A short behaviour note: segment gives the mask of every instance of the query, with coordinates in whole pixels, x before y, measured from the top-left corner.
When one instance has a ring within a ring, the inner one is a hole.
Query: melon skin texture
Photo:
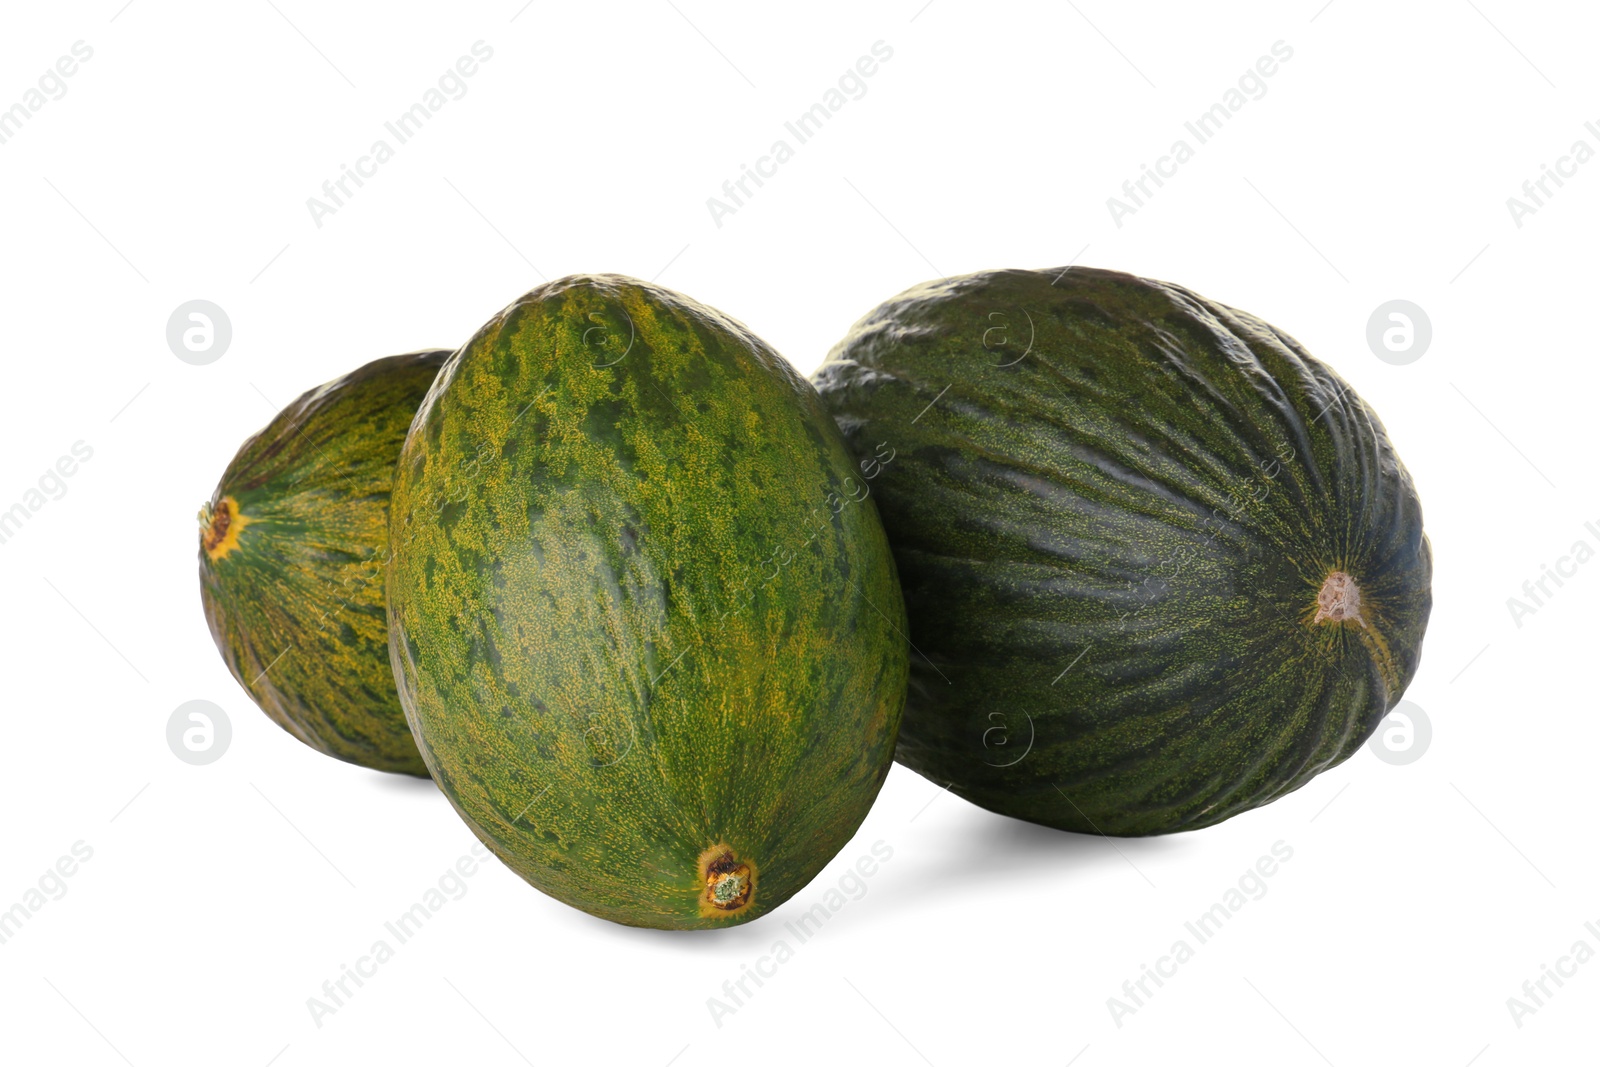
[[[1208,826],[1286,794],[1360,749],[1415,675],[1430,604],[1431,559],[1417,494],[1376,415],[1339,377],[1266,322],[1178,287],[1121,273],[1078,268],[985,272],[917,286],[879,306],[856,324],[812,378],[858,456],[874,455],[886,440],[896,455],[873,488],[897,560],[915,649],[897,759],[988,810],[1067,830],[1115,835],[1156,834]]]
[[[742,325],[682,295],[618,275],[563,278],[530,291],[482,328],[443,368],[404,445],[394,495],[388,589],[392,661],[408,719],[435,780],[476,834],[523,879],[562,902],[617,923],[668,929],[717,928],[747,921],[778,905],[810,881],[857,830],[890,767],[907,677],[904,610],[890,552],[871,500],[871,486],[806,380]]]
[[[389,664],[383,569],[388,552],[388,502],[397,460],[411,420],[449,351],[433,350],[379,359],[299,397],[239,449],[200,515],[200,576],[203,607],[214,640],[232,675],[270,718],[304,743],[334,758],[380,770],[422,776],[428,774],[405,721]]]

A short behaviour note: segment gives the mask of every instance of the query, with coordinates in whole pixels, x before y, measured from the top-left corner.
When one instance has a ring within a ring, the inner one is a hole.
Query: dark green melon
[[[425,776],[427,772],[406,724],[389,664],[383,570],[388,544],[388,503],[397,459],[412,418],[449,351],[427,351],[375,360],[346,376],[303,394],[242,446],[199,515],[201,596],[212,635],[231,673],[269,717],[305,744],[339,759],[377,769]]]
[[[1336,375],[1272,325],[1173,285],[1077,266],[1068,270],[987,272],[918,286],[881,305],[856,324],[813,378],[858,457],[893,456],[873,490],[899,565],[915,652],[897,759],[987,809],[1063,829],[1128,836],[1205,827],[1285,794],[1357,751],[1405,689],[1416,669],[1430,604],[1430,554],[1417,495],[1374,412]]]
[[[748,920],[778,905],[807,883],[855,832],[889,771],[907,673],[903,604],[870,487],[813,390],[781,357],[736,321],[676,293],[617,275],[574,276],[534,289],[482,328],[443,369],[406,442],[395,487],[388,594],[393,665],[409,720],[434,779],[480,838],[526,881],[568,904],[619,923],[660,928],[720,927]]]

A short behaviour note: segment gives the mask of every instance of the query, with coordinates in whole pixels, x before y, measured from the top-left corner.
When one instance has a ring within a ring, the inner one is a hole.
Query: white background
[[[1596,561],[1517,625],[1506,603],[1600,521],[1595,482],[1594,258],[1600,162],[1588,163],[1519,227],[1505,202],[1600,121],[1594,18],[1578,5],[1354,0],[1225,4],[825,3],[774,11],[714,0],[348,5],[100,0],[74,5],[9,5],[0,37],[0,107],[10,106],[79,39],[94,55],[0,150],[5,376],[0,511],[18,501],[80,439],[94,454],[0,551],[6,681],[0,909],[19,901],[78,840],[94,854],[0,951],[0,1059],[81,1064],[600,1063],[1021,1063],[1497,1064],[1592,1061],[1600,962],[1586,964],[1518,1027],[1505,1002],[1600,923],[1600,867],[1594,855]],[[1436,558],[1435,610],[1411,698],[1434,724],[1431,748],[1406,767],[1363,752],[1282,801],[1195,834],[1120,842],[1044,830],[979,811],[898,766],[859,834],[805,892],[765,919],[712,935],[673,935],[611,926],[544,897],[493,862],[319,1028],[306,1005],[474,844],[436,789],[325,759],[267,722],[228,675],[207,634],[197,594],[195,513],[239,443],[303,390],[384,354],[458,342],[540,279],[593,270],[654,278],[742,319],[808,373],[860,313],[918,280],[987,268],[1060,266],[1075,259],[1181,283],[1274,322],[1332,365],[1378,410],[1418,483]],[[481,39],[494,58],[319,229],[305,205]],[[1281,39],[1294,55],[1154,197],[1116,226],[1106,204]],[[881,39],[894,56],[720,228],[705,205]],[[1266,887],[1119,1027],[1107,1006],[1278,841],[1294,850]],[[166,747],[167,717],[191,698],[218,702],[232,719],[232,747],[211,766],[184,765]],[[232,347],[208,367],[180,363],[164,340],[172,309],[195,298],[217,302],[233,321]],[[1433,321],[1432,347],[1409,366],[1379,361],[1364,340],[1372,309],[1395,297],[1415,301]],[[880,839],[894,857],[803,946],[785,928]],[[783,938],[796,953],[719,1027],[706,1003]]]

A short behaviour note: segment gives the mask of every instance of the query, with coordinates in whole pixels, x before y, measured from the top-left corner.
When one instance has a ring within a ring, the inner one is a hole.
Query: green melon
[[[1430,604],[1430,554],[1417,495],[1378,418],[1333,372],[1268,323],[1175,286],[1114,272],[1078,268],[986,272],[915,287],[868,313],[833,351],[813,379],[859,457],[880,455],[886,441],[895,458],[873,487],[904,586],[914,656],[898,760],[989,810],[1064,829],[1124,836],[1209,826],[1289,792],[1357,751],[1414,677]]]
[[[433,777],[477,835],[521,877],[563,902],[618,923],[661,928],[719,927],[748,920],[778,905],[807,883],[853,835],[889,771],[907,671],[903,608],[890,552],[869,495],[871,488],[809,384],[741,324],[674,292],[616,275],[572,276],[532,290],[483,327],[442,370],[409,435],[399,464],[391,522],[388,598],[392,660],[408,718]]]
[[[383,569],[388,543],[388,501],[398,455],[413,416],[449,351],[427,351],[375,360],[346,376],[303,394],[242,446],[200,514],[200,572],[202,599],[210,631],[231,673],[270,718],[307,745],[336,758],[380,770],[424,776],[428,774],[406,724],[389,664]]]

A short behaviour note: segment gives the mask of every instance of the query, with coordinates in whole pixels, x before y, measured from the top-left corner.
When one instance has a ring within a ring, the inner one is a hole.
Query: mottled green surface
[[[616,275],[570,277],[533,290],[481,329],[442,371],[406,442],[395,489],[388,588],[393,662],[407,714],[435,780],[479,836],[527,881],[566,903],[619,923],[665,928],[713,927],[744,921],[776,906],[806,884],[856,830],[889,770],[907,673],[903,607],[892,560],[864,478],[808,383],[742,325],[681,295]]]
[[[211,632],[232,674],[270,718],[306,744],[340,759],[378,769],[423,776],[427,773],[404,719],[389,663],[383,577],[390,489],[400,449],[413,416],[449,351],[430,351],[380,359],[300,397],[240,448],[201,514],[200,576],[203,603]],[[231,517],[231,538],[209,538],[220,512],[232,516],[231,499],[243,521]]]
[[[1430,554],[1415,490],[1374,413],[1333,373],[1269,324],[1165,283],[1080,267],[1062,271],[994,271],[914,287],[866,315],[813,377],[857,454],[869,456],[886,440],[898,455],[874,489],[896,555],[916,651],[897,759],[990,810],[1065,829],[1130,836],[1198,828],[1275,799],[1357,751],[1414,676],[1430,604]],[[1362,595],[1360,618],[1316,621],[1318,592],[1335,569],[1352,576]]]

